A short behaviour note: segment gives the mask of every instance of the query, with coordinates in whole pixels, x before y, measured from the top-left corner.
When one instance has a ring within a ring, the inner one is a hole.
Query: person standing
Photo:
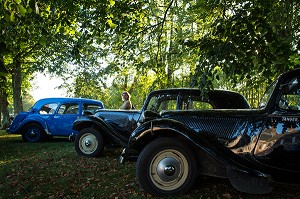
[[[121,107],[119,108],[125,110],[130,110],[132,108],[132,104],[130,100],[130,96],[131,97],[129,93],[130,92],[124,91],[123,91],[121,96],[122,98],[123,103]]]

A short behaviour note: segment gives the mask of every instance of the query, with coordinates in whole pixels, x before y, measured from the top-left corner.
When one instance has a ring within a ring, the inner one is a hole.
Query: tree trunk
[[[21,63],[19,62],[17,62],[15,67],[13,70],[12,74],[12,78],[13,96],[14,114],[18,114],[18,113],[23,111],[22,94],[22,78],[21,67]]]
[[[11,122],[10,120],[8,108],[9,103],[8,102],[7,98],[8,96],[6,92],[1,92],[0,99],[1,107],[0,105],[0,110],[2,118],[1,123],[1,130],[5,129],[9,127]]]

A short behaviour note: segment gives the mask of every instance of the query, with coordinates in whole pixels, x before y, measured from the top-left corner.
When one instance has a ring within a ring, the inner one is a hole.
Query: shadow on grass
[[[212,196],[216,196],[213,198],[220,198],[231,199],[235,198],[244,199],[252,199],[256,198],[265,199],[294,199],[299,198],[300,192],[300,186],[298,185],[282,184],[278,184],[271,193],[265,194],[250,194],[241,192],[232,187],[231,182],[230,184],[229,179],[225,178],[203,177],[198,177],[192,189],[187,195],[192,195],[197,198],[211,198]]]
[[[3,133],[0,137],[0,198],[157,198],[143,192],[135,175],[135,162],[127,162],[123,165],[118,163],[118,159],[121,152],[121,148],[106,148],[101,156],[97,158],[91,158],[80,156],[75,152],[74,143],[65,138],[55,138],[46,142],[38,143],[29,143],[23,142],[21,136],[8,136]],[[199,177],[191,190],[186,195],[182,196],[170,197],[171,198],[219,198],[232,199],[237,198],[241,199],[254,198],[272,199],[275,198],[299,198],[300,192],[300,186],[284,185],[278,185],[271,193],[264,195],[257,195],[247,194],[239,192],[232,187],[228,179],[205,177]]]

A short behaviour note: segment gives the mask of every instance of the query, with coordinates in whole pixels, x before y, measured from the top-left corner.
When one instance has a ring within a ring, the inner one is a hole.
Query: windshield
[[[295,77],[297,78],[294,78],[286,84],[283,84],[281,90],[281,95],[280,99],[279,104],[278,103],[279,108],[286,110],[299,111],[300,109],[300,86],[298,82],[299,77]]]
[[[265,108],[268,102],[271,97],[274,90],[277,84],[277,80],[273,82],[267,89],[265,93],[261,99],[259,106],[259,109],[261,109]]]

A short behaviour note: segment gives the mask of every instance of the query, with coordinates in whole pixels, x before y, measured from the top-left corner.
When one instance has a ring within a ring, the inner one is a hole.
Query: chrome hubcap
[[[90,154],[96,151],[96,150],[98,146],[98,141],[96,137],[92,134],[91,133],[87,133],[82,136],[81,137],[79,141],[79,145],[80,145],[79,147],[82,152],[86,154]]]
[[[175,167],[172,165],[166,165],[164,171],[164,173],[168,176],[173,176],[175,173]]]
[[[154,185],[161,190],[170,191],[177,189],[185,183],[188,177],[189,171],[189,167],[188,162],[185,156],[180,152],[176,150],[172,149],[166,149],[168,150],[164,150],[157,154],[155,156],[152,160],[150,166],[149,170],[150,178]]]
[[[91,144],[90,140],[85,140],[85,144],[84,142],[85,146],[87,146],[87,147],[91,145]]]
[[[34,137],[38,134],[33,130],[30,130],[29,135],[30,137]]]
[[[172,157],[166,157],[168,158],[164,158],[158,162],[157,170],[157,174],[160,179],[164,181],[169,182],[177,178],[179,174],[180,170],[180,163],[179,161]]]

